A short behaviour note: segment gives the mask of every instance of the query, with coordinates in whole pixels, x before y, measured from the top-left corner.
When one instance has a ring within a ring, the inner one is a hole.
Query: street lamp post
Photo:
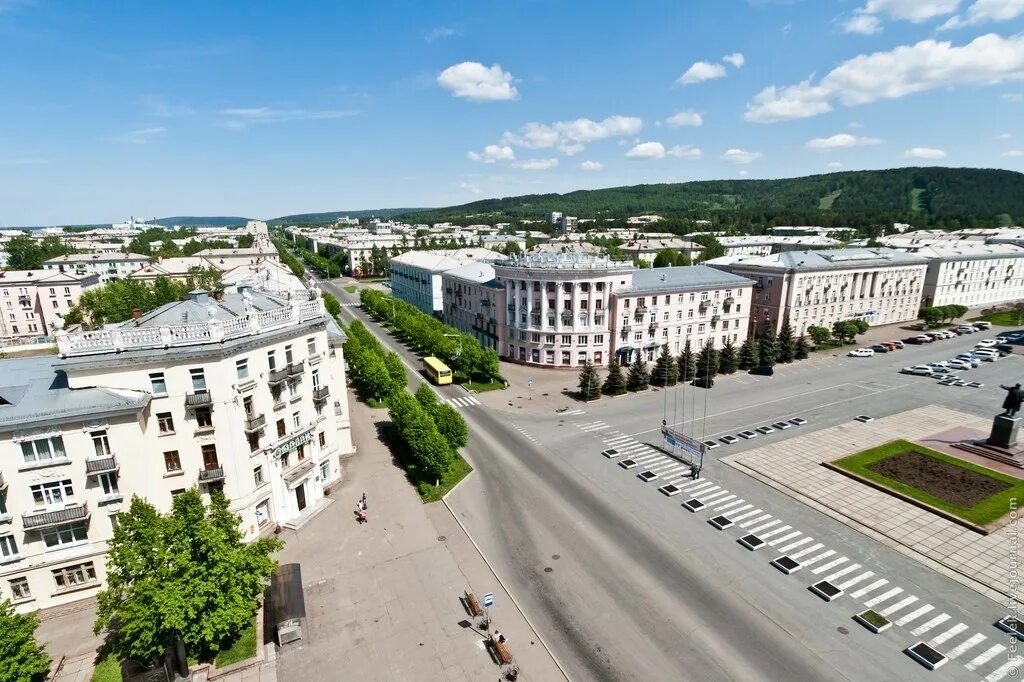
[[[461,359],[462,349],[462,334],[454,334],[446,333],[442,335],[445,337],[458,338],[458,348],[456,352],[455,358]]]

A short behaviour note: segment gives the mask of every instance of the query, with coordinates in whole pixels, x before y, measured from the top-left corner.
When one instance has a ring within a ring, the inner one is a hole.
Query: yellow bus
[[[423,364],[428,376],[432,382],[438,385],[452,384],[452,373],[450,369],[436,357],[431,356],[423,358]]]

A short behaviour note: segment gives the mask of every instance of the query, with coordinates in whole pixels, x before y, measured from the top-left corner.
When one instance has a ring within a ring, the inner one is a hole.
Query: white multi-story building
[[[50,335],[58,328],[63,327],[62,319],[85,290],[100,286],[99,274],[78,274],[45,270],[29,271],[0,271],[0,336],[21,340]]]
[[[922,306],[938,306],[957,304],[972,307],[994,305],[1024,299],[1024,247],[1002,243],[988,244],[966,241],[953,244],[929,246],[913,249],[911,253],[928,259],[927,273],[925,277],[922,302]]]
[[[753,280],[702,265],[636,270],[629,285],[617,287],[614,292],[612,337],[614,351],[622,364],[632,362],[637,352],[650,362],[666,346],[673,355],[679,355],[688,340],[694,353],[698,351],[710,340],[714,347],[721,348],[726,342],[741,343],[747,336]]]
[[[94,595],[105,578],[104,554],[119,512],[126,509],[133,494],[144,497],[161,510],[169,510],[174,495],[195,486],[204,494],[221,489],[241,519],[241,531],[249,541],[282,525],[299,522],[323,506],[324,489],[341,476],[340,456],[352,452],[341,333],[314,291],[288,299],[244,289],[215,301],[201,291],[116,327],[90,332],[58,335],[59,355],[2,361],[0,368],[0,599],[11,599],[22,612],[62,604]]]
[[[784,251],[801,251],[811,249],[832,249],[842,247],[842,242],[836,239],[818,235],[785,236],[775,235],[741,235],[737,236],[717,236],[717,241],[723,246],[726,256],[749,255],[768,255]]]
[[[43,262],[43,268],[52,271],[65,272],[76,275],[82,275],[97,274],[102,285],[116,279],[121,279],[149,264],[152,259],[148,256],[140,254],[115,252],[117,253],[77,253],[56,257]]]
[[[505,323],[504,286],[497,281],[493,264],[486,262],[476,262],[446,271],[441,275],[443,294],[443,320],[448,324],[476,338],[482,348],[493,348],[500,354],[502,350],[500,333]]]
[[[409,251],[390,259],[391,289],[396,297],[413,305],[429,314],[441,313],[443,308],[441,275],[445,272],[473,262],[492,262],[506,258],[503,254],[483,248],[467,248],[455,250]]]

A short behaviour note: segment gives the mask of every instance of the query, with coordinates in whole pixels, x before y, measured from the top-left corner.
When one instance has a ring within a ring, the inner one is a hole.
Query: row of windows
[[[537,281],[532,281],[532,287],[525,281],[519,280],[509,282],[511,290],[524,290],[541,291],[541,282]],[[581,282],[576,285],[582,293],[589,293],[591,285],[589,282]],[[563,282],[561,288],[564,293],[572,293],[574,284],[570,282]],[[554,292],[558,290],[555,282],[546,282],[544,290],[548,292]],[[605,282],[596,282],[593,289],[598,292],[603,292],[605,289]]]
[[[93,562],[86,562],[81,564],[74,565],[52,570],[51,574],[57,592],[67,591],[96,583],[97,578]],[[13,601],[22,601],[32,599],[32,594],[26,577],[16,577],[8,581]]]
[[[706,291],[700,292],[700,301],[717,300],[722,298],[723,290],[716,290],[712,292]],[[659,299],[659,295],[650,297],[650,305],[654,306],[659,304],[660,299],[664,305],[671,305],[671,295],[665,295]],[[691,292],[688,294],[677,294],[677,303],[684,303],[684,296],[687,302],[696,302],[696,292]],[[636,307],[642,307],[646,306],[647,297],[640,297],[636,299]],[[733,291],[731,290],[724,290],[724,298],[733,298]],[[623,307],[629,308],[631,299],[623,299]],[[742,296],[742,290],[738,290],[736,296]],[[769,286],[771,281],[769,277]]]

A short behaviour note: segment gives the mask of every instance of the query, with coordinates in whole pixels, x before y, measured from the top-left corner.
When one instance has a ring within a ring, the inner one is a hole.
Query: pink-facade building
[[[100,275],[95,273],[80,274],[39,269],[41,270],[0,271],[0,336],[13,340],[19,340],[50,335],[62,325],[57,320],[63,318],[85,290],[100,285]]]

